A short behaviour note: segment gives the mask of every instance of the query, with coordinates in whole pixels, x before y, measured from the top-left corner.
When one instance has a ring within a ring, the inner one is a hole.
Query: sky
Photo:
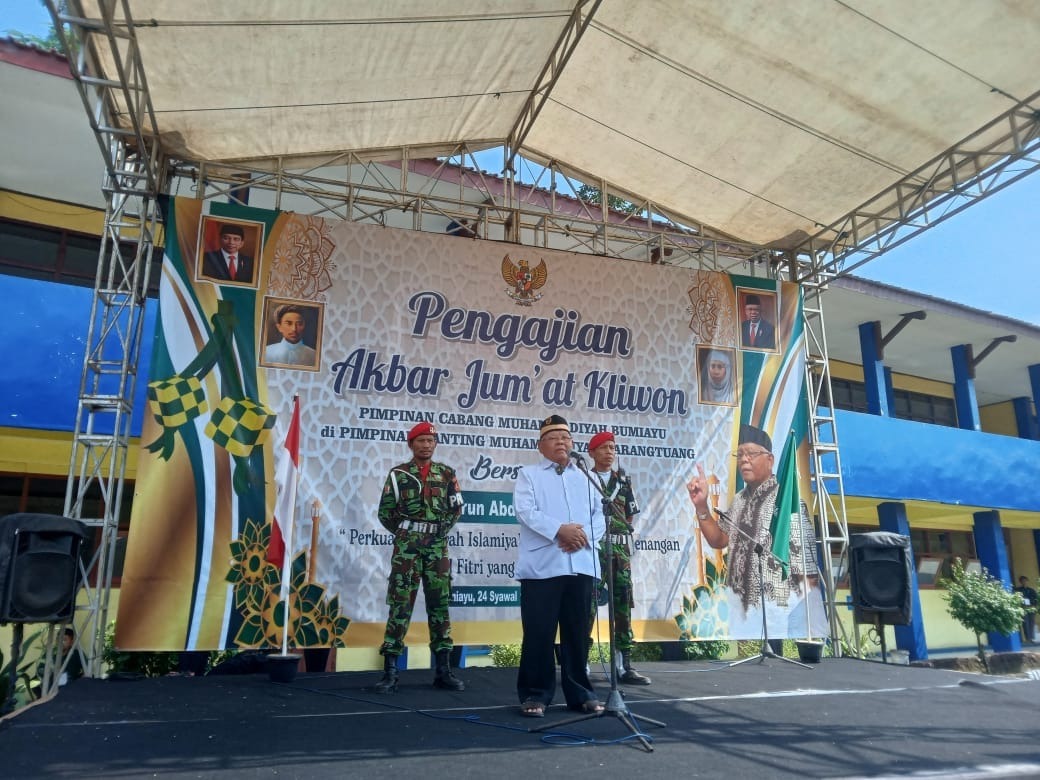
[[[1033,173],[1000,192],[986,198],[856,270],[855,275],[1017,319],[1040,326],[1040,294],[1029,280],[1040,264],[1040,173]],[[25,33],[44,36],[50,27],[50,16],[38,0],[5,0],[0,11],[0,31],[18,30]]]

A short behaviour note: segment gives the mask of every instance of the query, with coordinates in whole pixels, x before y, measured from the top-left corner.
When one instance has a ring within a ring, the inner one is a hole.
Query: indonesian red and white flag
[[[277,454],[275,480],[277,496],[266,560],[282,568],[285,563],[286,542],[291,543],[299,474],[300,416],[299,397],[294,395],[292,418],[283,446]]]

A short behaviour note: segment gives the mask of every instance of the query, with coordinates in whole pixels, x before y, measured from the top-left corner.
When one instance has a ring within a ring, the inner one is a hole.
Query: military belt
[[[408,531],[425,534],[430,534],[437,533],[440,529],[440,525],[435,522],[428,522],[405,520],[399,526],[399,530],[403,530]]]
[[[627,533],[622,534],[609,534],[608,536],[610,544],[627,544],[631,539],[631,534]]]

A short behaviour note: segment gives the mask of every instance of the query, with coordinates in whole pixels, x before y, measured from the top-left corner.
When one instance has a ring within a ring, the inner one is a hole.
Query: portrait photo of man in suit
[[[200,243],[204,249],[199,270],[199,277],[224,284],[238,284],[256,287],[256,270],[253,252],[260,249],[260,228],[259,224],[220,220],[204,216]]]
[[[770,350],[776,350],[776,335],[774,322],[776,317],[776,298],[774,293],[750,292],[743,294],[742,299],[743,319],[741,323],[741,344],[743,348]]]

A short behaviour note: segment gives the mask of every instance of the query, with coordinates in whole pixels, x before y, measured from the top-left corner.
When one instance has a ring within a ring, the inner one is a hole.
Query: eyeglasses
[[[767,455],[772,454],[768,451],[764,450],[759,450],[755,451],[738,451],[731,454],[737,461],[744,460],[752,460],[763,455]]]
[[[546,436],[542,441],[546,442],[551,444],[559,442],[567,442],[572,441],[572,437],[569,435],[562,435],[558,436]]]

